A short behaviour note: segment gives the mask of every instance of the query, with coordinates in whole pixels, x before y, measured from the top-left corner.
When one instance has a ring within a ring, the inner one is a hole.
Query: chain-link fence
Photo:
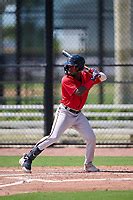
[[[53,74],[52,83],[47,83],[47,53],[49,46],[46,45],[47,41],[47,33],[49,27],[46,21],[47,14],[46,9],[47,5],[45,0],[32,1],[20,0],[1,0],[0,3],[0,105],[0,145],[27,145],[36,143],[42,136],[46,134],[46,124],[48,115],[44,114],[46,110],[45,103],[51,101],[51,97],[47,95],[46,87],[51,91],[51,87],[47,84],[52,84],[53,88],[52,93],[53,97],[54,111],[59,103],[61,96],[61,79],[64,73],[63,64],[65,59],[61,53],[64,48],[72,53],[77,53],[85,56],[86,64],[91,67],[95,67],[104,72],[108,77],[107,81],[93,88],[90,93],[83,111],[93,128],[97,138],[97,145],[122,145],[131,146],[133,142],[132,120],[133,118],[133,53],[132,49],[133,35],[132,27],[133,19],[133,4],[131,0],[92,0],[76,0],[72,1],[68,0],[51,0],[48,2],[53,3],[53,11],[50,17],[53,17],[53,39],[52,37],[53,47]],[[67,130],[57,144],[84,144],[83,139],[73,130]]]

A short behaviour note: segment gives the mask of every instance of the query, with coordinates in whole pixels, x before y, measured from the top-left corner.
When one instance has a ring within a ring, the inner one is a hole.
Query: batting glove
[[[92,77],[91,80],[97,80],[95,79],[101,77],[101,75],[100,75],[98,70],[97,69],[93,69]]]

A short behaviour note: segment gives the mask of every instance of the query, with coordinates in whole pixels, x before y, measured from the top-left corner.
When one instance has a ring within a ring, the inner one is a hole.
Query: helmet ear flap
[[[68,70],[69,72],[70,65],[68,65],[67,62],[64,66],[64,70],[66,75],[68,75]]]

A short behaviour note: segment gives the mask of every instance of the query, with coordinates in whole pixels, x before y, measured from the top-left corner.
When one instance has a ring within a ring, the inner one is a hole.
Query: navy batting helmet
[[[66,63],[65,61],[64,68],[65,74],[68,74],[69,70],[69,69],[71,66],[75,66],[78,70],[78,71],[82,71],[84,69],[85,59],[81,56],[77,55],[73,55],[69,58],[68,59]]]

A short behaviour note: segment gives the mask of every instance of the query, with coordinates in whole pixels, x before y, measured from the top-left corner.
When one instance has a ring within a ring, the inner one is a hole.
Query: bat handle
[[[69,58],[73,57],[72,56],[71,54],[64,50],[62,52],[64,56],[68,57]]]

